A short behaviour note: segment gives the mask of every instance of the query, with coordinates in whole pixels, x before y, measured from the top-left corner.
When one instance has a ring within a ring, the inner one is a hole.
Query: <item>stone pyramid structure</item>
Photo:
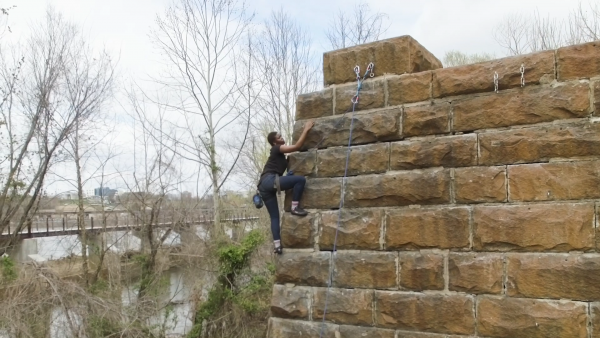
[[[296,139],[306,119],[316,119],[303,150],[289,156],[297,174],[309,177],[302,204],[312,212],[305,219],[284,214],[282,229],[283,255],[277,258],[268,337],[393,338],[497,337],[502,338],[600,338],[600,233],[598,229],[600,206],[600,41],[453,68],[442,68],[440,61],[409,35],[331,52],[324,55],[324,90],[297,97]],[[352,100],[358,86],[353,68],[358,64],[362,71],[373,61],[375,77],[364,80],[354,118],[351,150],[342,213],[338,212],[350,129]]]

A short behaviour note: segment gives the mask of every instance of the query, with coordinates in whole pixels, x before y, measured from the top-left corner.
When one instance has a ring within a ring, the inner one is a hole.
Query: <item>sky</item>
[[[447,51],[456,50],[466,53],[490,53],[499,58],[507,55],[493,38],[493,30],[507,15],[516,14],[530,15],[537,10],[543,16],[563,18],[578,5],[579,0],[504,0],[500,1],[478,0],[364,0],[374,12],[382,12],[388,14],[387,29],[380,39],[410,35],[441,60]],[[104,46],[119,58],[118,71],[124,84],[130,78],[138,80],[146,78],[159,68],[159,56],[153,47],[149,36],[157,15],[165,11],[172,0],[0,0],[0,7],[16,6],[11,12],[7,20],[12,32],[4,34],[3,39],[18,40],[27,35],[29,25],[42,20],[48,5],[52,6],[70,21],[76,23],[97,48]],[[259,23],[267,19],[273,10],[284,10],[311,35],[316,58],[322,58],[322,54],[330,49],[325,34],[335,13],[341,10],[350,12],[357,2],[345,0],[247,0],[248,9],[255,14],[255,22]],[[69,190],[64,185],[53,190]],[[113,104],[114,109],[119,110],[119,104]],[[85,189],[94,189],[93,185]]]

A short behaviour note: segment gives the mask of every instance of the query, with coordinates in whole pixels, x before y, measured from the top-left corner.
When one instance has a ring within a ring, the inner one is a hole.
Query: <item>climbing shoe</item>
[[[308,215],[308,212],[304,210],[298,206],[290,212],[292,213],[290,214],[300,216],[304,216]]]
[[[281,255],[282,253],[282,248],[280,245],[278,248],[277,246],[274,250],[274,254]]]

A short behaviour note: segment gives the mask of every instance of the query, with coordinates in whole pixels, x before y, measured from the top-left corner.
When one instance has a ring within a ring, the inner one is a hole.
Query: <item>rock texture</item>
[[[274,258],[276,269],[268,337],[322,337],[349,338],[600,338],[600,42],[595,42],[445,69],[409,38],[402,37],[325,54],[326,83],[332,85],[319,92],[304,94],[298,98],[294,142],[307,118],[315,118],[315,125],[301,150],[288,157],[297,174],[308,177],[301,204],[311,212],[305,218],[284,213],[281,232],[285,253]],[[347,113],[358,85],[352,69],[358,63],[363,71],[370,61],[375,63],[375,77],[364,81],[355,114]],[[494,89],[493,74],[498,73],[498,93]],[[289,210],[291,193],[287,191],[285,209]],[[350,154],[346,173],[346,155]]]
[[[353,70],[356,65],[360,65],[360,75],[363,76],[369,63],[372,62],[375,64],[374,73],[378,76],[384,74],[394,74],[415,73],[440,68],[442,67],[441,62],[414,39],[409,36],[403,36],[324,53],[323,60],[323,64],[324,82],[325,86],[336,84],[351,82],[356,80],[356,75]]]

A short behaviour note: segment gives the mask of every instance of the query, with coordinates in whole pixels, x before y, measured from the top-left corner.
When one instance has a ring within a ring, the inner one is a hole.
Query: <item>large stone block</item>
[[[328,290],[327,288],[315,288],[312,308],[313,320],[322,320],[324,314],[325,304],[327,300],[327,312],[325,318],[326,321],[338,324],[344,324],[368,326],[372,325],[373,319],[372,313],[373,307],[373,291],[357,289],[344,289],[332,288]]]
[[[333,246],[336,235],[336,231],[339,216],[339,228],[337,235],[337,241],[336,248],[344,250],[352,249],[363,250],[377,250],[381,248],[379,243],[383,214],[383,210],[369,209],[343,209],[340,216],[338,210],[332,211],[328,211],[321,213],[321,231],[319,239],[319,245],[321,250],[333,250]]]
[[[557,68],[558,80],[563,81],[571,79],[586,78],[594,77],[600,75],[600,42],[598,41],[560,48],[557,51]]]
[[[364,144],[385,141],[401,140],[400,129],[401,108],[397,107],[395,108],[386,108],[379,110],[366,113],[355,114],[352,135],[352,145]],[[319,119],[309,133],[301,150],[305,150],[316,147],[324,148],[336,146],[348,146],[351,118],[351,113],[344,116],[337,116],[330,118]],[[304,123],[301,121],[294,123],[293,143],[296,143],[304,127]]]
[[[275,318],[269,318],[268,333],[268,338],[339,338],[337,333],[338,331],[338,325],[327,323],[312,322]]]
[[[296,104],[296,112],[295,119],[298,120],[316,118],[333,115],[333,88],[326,88],[321,91],[297,95]]]
[[[314,245],[314,239],[315,235],[313,223],[315,220],[315,214],[311,213],[305,217],[301,217],[293,216],[289,213],[285,213],[282,219],[282,223],[280,232],[281,236],[282,244],[284,248],[312,248]]]
[[[454,187],[455,199],[457,203],[480,203],[505,202],[507,198],[506,175],[506,168],[503,166],[495,167],[479,167],[459,168],[455,169],[454,176]]]
[[[576,123],[574,124],[554,125],[484,133],[479,134],[480,150],[480,165],[491,165],[536,162],[544,162],[554,158],[569,158],[585,156],[600,156],[600,123]]]
[[[470,244],[469,239],[470,234],[469,227],[469,220],[470,216],[468,208],[447,207],[437,208],[418,209],[406,208],[388,211],[386,217],[386,226],[385,243],[386,249],[392,250],[403,249],[415,249],[432,248],[449,249],[468,248]]]
[[[376,291],[375,295],[376,301],[376,325],[380,327],[397,329],[440,333],[459,334],[474,334],[475,323],[473,306],[474,302],[472,297],[464,295],[450,295],[395,292]]]
[[[290,283],[299,285],[318,286],[326,286],[329,278],[329,272],[331,260],[331,252],[298,252],[286,250],[283,255],[276,259],[276,282],[281,284]]]
[[[345,205],[349,207],[362,207],[395,206],[418,204],[435,204],[448,203],[450,200],[450,173],[448,169],[434,169],[430,170],[416,170],[405,172],[395,172],[378,175],[370,175],[353,177],[347,178]]]
[[[390,158],[390,168],[393,170],[402,170],[443,166],[444,167],[459,167],[477,165],[477,135],[473,134],[468,135],[446,136],[427,139],[409,140],[391,143]]]
[[[377,76],[384,74],[394,74],[415,73],[440,68],[442,67],[442,63],[432,54],[410,36],[401,36],[324,53],[323,58],[323,68],[324,82],[325,86],[355,81],[357,77],[353,70],[356,65],[360,65],[360,75],[363,76],[369,63],[374,62],[374,74]]]
[[[435,102],[434,104],[409,107],[404,107],[404,114],[402,130],[403,136],[407,137],[414,136],[440,134],[445,134],[450,132],[450,127],[451,105],[449,102]]]
[[[355,146],[350,148],[350,154],[348,166],[348,176],[371,174],[383,173],[388,170],[389,162],[389,143],[379,143],[360,146]],[[340,147],[322,150],[318,152],[318,164],[317,177],[326,177],[343,176],[345,171],[345,167],[347,152],[347,147]]]
[[[304,208],[329,209],[334,208],[338,208],[340,203],[342,178],[316,178],[314,179],[308,179],[300,203]],[[292,196],[291,191],[286,193],[286,211],[290,211],[291,200]]]
[[[290,287],[274,284],[271,303],[271,312],[273,316],[284,318],[309,319],[309,300],[311,296],[311,287]]]
[[[474,206],[473,216],[474,236],[473,234],[474,249],[488,251],[545,251],[566,252],[574,250],[591,250],[594,246],[594,203],[565,203],[563,204],[503,205],[497,206]]]
[[[477,321],[478,333],[482,336],[504,338],[546,338],[550,337],[561,338],[587,338],[587,307],[584,303],[566,302],[556,302],[537,300],[491,297],[480,297],[477,303]]]
[[[344,288],[363,288],[386,289],[397,288],[397,272],[396,266],[397,254],[393,253],[385,252],[380,253],[376,252],[365,252],[339,251],[335,253],[333,286]]]
[[[490,253],[450,253],[448,261],[449,279],[449,290],[453,291],[470,293],[471,294],[500,294],[503,289],[504,259],[502,255]]]
[[[316,169],[317,153],[316,149],[308,151],[292,153],[288,155],[288,166],[289,170],[293,170],[295,175],[306,176],[312,177],[316,175]]]
[[[532,87],[527,87],[523,90],[504,92],[459,100],[453,102],[453,131],[469,131],[481,129],[540,123],[563,119],[587,117],[590,113],[589,84],[585,83],[561,84],[556,86]]]
[[[596,116],[600,116],[600,81],[596,81],[593,83],[594,101],[594,108],[593,106],[594,111],[593,115]]]
[[[340,325],[339,330],[341,338],[358,338],[356,337],[365,338],[395,338],[395,331],[393,330],[375,328],[354,326],[344,325]]]
[[[358,84],[356,82],[335,87],[335,114],[351,113],[354,105],[354,111],[359,111],[378,108],[383,108],[385,105],[385,78],[366,79],[362,84],[359,93],[359,99],[356,105],[353,104],[353,99],[357,92],[357,88]]]
[[[510,254],[508,258],[507,270],[508,276],[507,295],[518,297],[539,298],[569,299],[587,301],[600,301],[600,254]]]
[[[501,59],[464,66],[439,69],[433,72],[433,98],[474,93],[489,92],[494,92],[494,73],[498,72],[498,78],[499,90],[502,90],[521,86],[521,76],[520,67],[524,64],[526,85],[530,85],[542,83],[550,83],[554,78],[554,51],[546,51],[537,53],[510,57]]]
[[[400,287],[406,290],[416,291],[433,290],[443,290],[445,286],[444,277],[444,256],[441,254],[433,253],[411,252],[399,252],[400,276]]]
[[[431,89],[432,73],[429,71],[418,73],[387,77],[388,93],[388,105],[392,106],[415,102],[424,101],[431,97]]]
[[[592,333],[591,337],[600,337],[600,303],[593,303],[589,306],[591,307],[592,327]]]
[[[509,182],[510,190],[509,201],[536,201],[593,199],[600,198],[600,161],[579,161],[577,162],[561,162],[532,164],[509,166]]]

